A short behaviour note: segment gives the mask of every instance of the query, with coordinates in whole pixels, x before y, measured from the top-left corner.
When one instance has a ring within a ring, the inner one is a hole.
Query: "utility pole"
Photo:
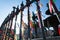
[[[41,13],[38,1],[40,0],[36,0],[37,10],[39,16],[39,20],[41,24],[42,32],[43,36],[43,40],[46,40],[45,33],[44,34],[44,29],[42,21]]]

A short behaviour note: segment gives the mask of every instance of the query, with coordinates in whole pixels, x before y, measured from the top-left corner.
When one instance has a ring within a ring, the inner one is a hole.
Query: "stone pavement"
[[[46,40],[60,40],[60,36],[55,36],[57,37],[46,37]],[[43,38],[37,38],[35,39],[31,39],[34,40],[43,40]]]

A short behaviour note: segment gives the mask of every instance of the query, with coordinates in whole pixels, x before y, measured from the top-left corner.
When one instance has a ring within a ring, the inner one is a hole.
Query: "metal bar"
[[[21,27],[22,29],[22,23],[23,11],[25,9],[21,9],[21,15],[20,18],[21,16],[20,21],[20,39],[18,40],[22,40],[22,32]],[[22,1],[21,8],[24,6],[23,2]]]
[[[21,31],[22,25],[22,18],[23,12],[21,10],[21,16],[20,27],[20,40],[22,40],[22,29]]]
[[[37,9],[39,17],[39,18],[41,25],[42,32],[43,36],[43,40],[47,40],[46,39],[44,31],[44,27],[43,26],[41,14],[39,5],[37,4],[39,4],[38,1],[36,1]]]
[[[28,7],[28,38],[30,38],[30,20],[29,9],[29,5]]]

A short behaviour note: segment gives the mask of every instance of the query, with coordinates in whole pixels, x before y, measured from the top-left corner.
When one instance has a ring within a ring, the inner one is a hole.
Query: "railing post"
[[[17,15],[19,12],[19,6],[17,6],[15,14],[15,20],[14,31],[14,40],[15,40],[16,32],[16,25],[17,19]]]
[[[20,33],[19,37],[20,35],[19,40],[22,40],[22,29],[21,31],[22,25],[22,23],[23,11],[25,9],[21,9],[21,14],[20,18],[21,16],[20,21]],[[21,6],[21,8],[23,8],[24,5],[22,1]]]
[[[43,36],[43,40],[46,40],[45,33],[44,34],[44,29],[42,21],[41,13],[39,5],[38,1],[39,3],[39,0],[36,0],[37,10],[39,18],[39,23],[41,23],[41,27]]]
[[[26,4],[28,8],[28,40],[30,39],[31,40],[31,38],[30,38],[30,15],[29,15],[30,0],[26,0]],[[27,4],[28,4],[28,5]]]

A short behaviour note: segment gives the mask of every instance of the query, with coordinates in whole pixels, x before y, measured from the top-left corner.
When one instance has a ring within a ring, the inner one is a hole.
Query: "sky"
[[[14,9],[12,8],[13,6],[17,7],[18,4],[20,8],[21,1],[22,2],[23,1],[23,2],[25,6],[26,2],[27,1],[23,0],[0,0],[0,27],[1,25],[6,17],[7,17],[8,14],[11,14],[11,11]],[[47,18],[47,14],[46,16],[45,11],[47,10],[46,3],[50,2],[48,1],[50,0],[40,0],[40,3],[44,4],[43,5],[40,9],[43,16],[42,15],[43,19]],[[31,11],[36,11],[36,7],[35,3],[33,3],[30,8],[31,13],[33,12]],[[55,3],[59,11],[60,11],[60,7],[59,9],[60,6],[60,2],[59,4],[60,0],[56,0]],[[27,17],[25,17],[27,14],[27,8],[25,8],[24,11],[24,16],[25,14],[24,19]],[[26,20],[25,21],[26,23]]]

